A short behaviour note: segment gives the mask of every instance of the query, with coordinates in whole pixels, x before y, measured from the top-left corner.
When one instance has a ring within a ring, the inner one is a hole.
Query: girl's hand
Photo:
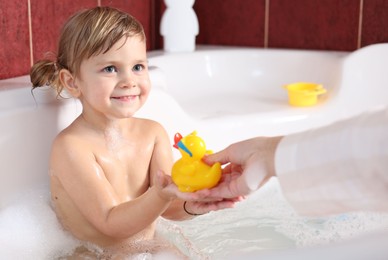
[[[223,198],[219,196],[209,197],[210,190],[201,190],[193,193],[189,192],[183,192],[179,191],[178,187],[173,183],[171,177],[161,171],[158,171],[156,178],[155,184],[160,192],[161,196],[167,199],[173,199],[178,198],[186,202],[185,207],[187,213],[193,215],[199,215],[207,213],[211,211],[234,207],[236,202],[241,201],[244,197],[238,196],[231,198]],[[224,175],[221,179],[228,179]]]
[[[233,208],[236,202],[240,201],[239,197],[234,199],[227,199],[212,201],[185,201],[184,208],[187,214],[195,216],[197,215],[201,215],[211,212],[209,211],[214,211],[229,208]]]
[[[182,200],[185,200],[192,201],[200,199],[201,197],[199,194],[187,192],[183,192],[179,191],[178,187],[174,184],[170,176],[159,170],[156,174],[154,184],[160,192],[161,196],[167,199],[174,199],[178,198]]]

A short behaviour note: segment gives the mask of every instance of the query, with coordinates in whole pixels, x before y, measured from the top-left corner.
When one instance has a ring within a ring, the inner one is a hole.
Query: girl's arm
[[[66,193],[85,219],[90,223],[98,230],[105,235],[116,238],[127,238],[137,233],[152,224],[168,207],[175,196],[168,193],[163,192],[155,186],[148,189],[145,186],[145,192],[138,197],[125,202],[122,199],[116,192],[106,177],[104,171],[98,162],[95,156],[88,146],[79,137],[75,137],[71,135],[61,135],[54,141],[52,152],[51,174],[58,179]],[[61,208],[68,207],[72,207],[72,205],[65,205],[61,204]],[[168,164],[168,157],[166,157],[166,168]],[[59,196],[58,200],[62,200]]]

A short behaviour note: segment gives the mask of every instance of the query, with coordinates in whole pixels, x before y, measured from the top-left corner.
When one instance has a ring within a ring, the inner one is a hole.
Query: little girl
[[[155,221],[160,216],[174,220],[183,220],[209,211],[233,206],[233,201],[207,202],[185,202],[180,199],[194,194],[180,194],[168,175],[162,173],[170,173],[173,161],[169,138],[161,125],[154,121],[132,117],[146,101],[150,91],[150,83],[147,66],[145,35],[141,24],[130,15],[109,7],[97,7],[76,14],[66,23],[61,33],[56,61],[45,60],[39,61],[31,68],[31,80],[34,88],[46,85],[54,86],[59,96],[64,88],[71,96],[80,100],[83,108],[81,115],[57,136],[53,143],[50,164],[51,195],[55,211],[63,226],[77,238],[102,248],[105,255],[129,255],[144,252],[157,252],[161,246],[154,241]]]

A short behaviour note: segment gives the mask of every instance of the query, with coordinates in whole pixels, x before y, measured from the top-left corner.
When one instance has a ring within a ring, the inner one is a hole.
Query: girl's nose
[[[121,87],[124,88],[129,88],[136,87],[137,85],[136,81],[133,75],[127,74],[125,75],[124,75],[121,83],[120,84]]]

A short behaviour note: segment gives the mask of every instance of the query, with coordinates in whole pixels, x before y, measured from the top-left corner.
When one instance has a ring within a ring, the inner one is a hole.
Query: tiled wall
[[[3,79],[28,74],[32,63],[37,60],[43,58],[48,51],[55,52],[60,30],[64,23],[70,15],[81,9],[88,8],[100,5],[106,5],[113,6],[128,12],[134,16],[143,24],[148,40],[148,49],[153,49],[151,43],[156,41],[152,38],[156,35],[154,28],[151,24],[155,24],[154,20],[154,0],[55,0],[20,0],[14,1],[0,0],[0,79]]]
[[[367,45],[380,42],[388,42],[388,0],[246,0],[242,1],[238,0],[196,0],[196,11],[200,19],[201,32],[198,38],[199,42],[216,44],[241,45],[276,48],[288,48],[334,50],[352,51]]]
[[[194,7],[200,23],[200,32],[197,38],[197,44],[230,45],[271,48],[287,48],[352,51],[364,46],[381,42],[388,42],[388,0],[196,0]],[[0,0],[0,79],[8,78],[28,74],[32,62],[43,57],[47,51],[55,51],[60,28],[68,17],[77,10],[100,5],[109,5],[119,8],[132,14],[140,20],[144,26],[148,39],[147,46],[149,50],[162,48],[163,44],[162,38],[159,34],[159,22],[165,7],[162,0],[62,0],[58,1],[48,0],[20,0],[14,1]]]

